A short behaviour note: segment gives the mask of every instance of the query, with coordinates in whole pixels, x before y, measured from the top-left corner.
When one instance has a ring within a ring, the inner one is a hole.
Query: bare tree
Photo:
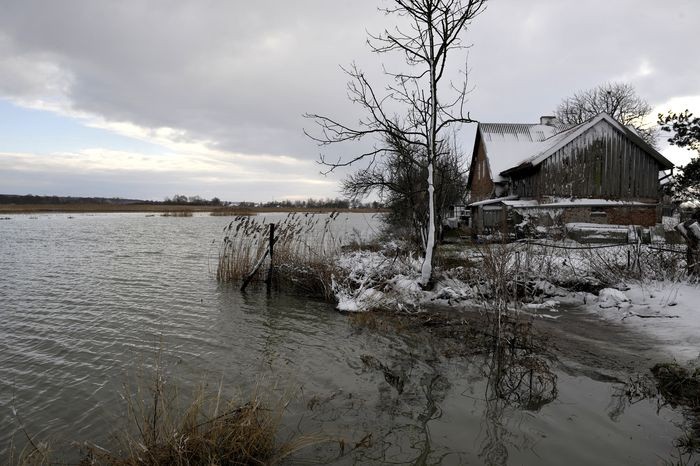
[[[320,134],[309,136],[321,145],[359,140],[368,137],[375,137],[375,146],[349,158],[341,158],[331,161],[322,155],[320,161],[330,171],[363,160],[370,166],[392,150],[381,144],[388,138],[394,138],[409,147],[426,154],[428,203],[427,233],[425,253],[420,280],[421,285],[427,286],[432,278],[433,253],[436,239],[436,208],[434,196],[434,173],[436,160],[445,154],[440,151],[443,133],[451,124],[472,121],[464,109],[467,92],[466,65],[464,71],[464,81],[458,86],[444,82],[450,51],[465,48],[460,36],[474,18],[485,8],[486,0],[392,0],[390,7],[382,9],[386,14],[398,16],[406,26],[384,31],[381,35],[371,36],[368,42],[372,50],[377,53],[397,52],[403,55],[408,70],[399,73],[385,72],[393,80],[382,97],[377,93],[361,70],[354,65],[345,70],[351,78],[348,87],[350,101],[361,106],[367,114],[353,127],[326,116],[311,113],[306,116],[315,120],[320,129]],[[390,110],[397,104],[403,109],[400,115]]]
[[[627,83],[605,83],[594,88],[576,93],[562,100],[555,112],[558,119],[564,124],[580,124],[604,111],[623,124],[633,128],[648,144],[656,146],[657,133],[656,129],[644,123],[645,118],[651,114],[652,108],[647,101],[640,97],[633,86]]]
[[[391,227],[409,231],[425,250],[427,237],[426,222],[428,210],[428,193],[425,181],[427,177],[427,158],[425,152],[416,152],[417,147],[410,147],[395,138],[390,138],[385,141],[387,151],[382,159],[368,167],[359,170],[344,178],[342,185],[343,195],[354,199],[366,197],[371,193],[376,193],[389,211],[386,220]],[[445,153],[435,161],[434,176],[434,198],[436,206],[437,226],[441,225],[441,215],[449,205],[463,202],[466,195],[466,167],[457,147],[456,142],[452,137],[449,148],[438,148],[439,153]]]

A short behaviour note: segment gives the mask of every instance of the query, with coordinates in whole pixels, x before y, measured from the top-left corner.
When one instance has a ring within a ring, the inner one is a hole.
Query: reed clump
[[[327,298],[333,297],[332,285],[333,276],[339,272],[335,266],[335,259],[341,250],[345,238],[335,232],[333,226],[340,213],[334,212],[328,215],[289,213],[284,219],[275,223],[272,268],[274,279],[279,283],[285,283],[307,293]],[[238,215],[224,229],[224,237],[219,250],[217,273],[217,279],[226,282],[243,280],[251,273],[262,259],[266,263],[259,270],[257,278],[266,278],[269,270],[269,256],[265,256],[269,243],[270,224],[264,218]]]
[[[160,215],[163,217],[192,217],[193,215],[193,211],[188,209],[184,209],[182,210],[173,210],[165,212],[164,212]]]
[[[125,385],[123,395],[126,405],[125,423],[115,435],[116,443],[108,449],[89,443],[73,443],[73,448],[79,448],[80,465],[131,466],[162,466],[175,465],[210,466],[278,464],[301,449],[321,443],[339,441],[326,436],[293,434],[285,441],[280,441],[283,417],[289,400],[282,397],[272,397],[269,392],[255,391],[246,402],[222,399],[222,385],[212,392],[203,382],[186,398],[173,382],[167,379],[159,362],[152,380],[139,382],[134,386]],[[20,466],[38,466],[69,463],[59,462],[46,442],[38,442],[26,433],[29,444],[16,456],[11,454],[9,464]]]
[[[220,207],[215,209],[210,212],[210,216],[248,216],[255,215],[255,213],[252,209],[237,207]]]
[[[141,390],[127,399],[129,417],[132,422],[134,435],[124,437],[120,451],[113,453],[94,446],[88,446],[86,459],[93,463],[114,466],[209,465],[275,464],[299,448],[305,445],[309,440],[278,444],[277,437],[285,405],[280,402],[271,404],[265,403],[259,394],[254,394],[249,401],[242,404],[221,399],[220,390],[214,395],[207,395],[205,389],[200,387],[188,403],[182,403],[176,391],[168,388],[162,379],[158,379],[148,390],[144,398]]]

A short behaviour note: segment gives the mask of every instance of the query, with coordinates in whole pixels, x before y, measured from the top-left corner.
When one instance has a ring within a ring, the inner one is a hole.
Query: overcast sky
[[[83,0],[0,0],[0,193],[105,196],[160,199],[177,193],[234,200],[260,200],[336,196],[339,175],[323,177],[316,162],[320,149],[301,132],[312,125],[301,117],[304,112],[324,113],[353,122],[358,113],[347,100],[342,66],[355,61],[373,77],[382,63],[365,47],[366,31],[379,32],[396,20],[376,12],[384,0],[311,0],[246,2],[235,0]],[[490,0],[486,11],[474,21],[463,38],[474,46],[469,50],[469,82],[473,89],[467,107],[472,117],[480,121],[537,122],[540,115],[550,114],[563,96],[613,80],[630,82],[658,111],[691,109],[700,115],[700,1],[691,0]],[[676,163],[687,163],[687,152],[665,147],[661,151]],[[470,130],[460,134],[468,150]],[[382,57],[390,66],[399,66],[394,58]]]

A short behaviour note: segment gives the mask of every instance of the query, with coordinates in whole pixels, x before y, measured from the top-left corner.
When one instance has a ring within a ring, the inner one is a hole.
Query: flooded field
[[[243,295],[236,286],[218,283],[215,278],[217,243],[230,218],[199,215],[183,218],[126,214],[13,216],[0,224],[0,460],[4,462],[12,442],[20,446],[27,442],[19,428],[56,445],[87,441],[109,448],[112,435],[123,419],[121,388],[137,368],[149,367],[162,339],[165,366],[171,381],[186,389],[205,379],[220,382],[231,395],[257,386],[291,395],[282,433],[320,433],[346,442],[343,451],[333,442],[300,451],[292,460],[344,464],[526,464],[530,465],[663,464],[678,453],[673,443],[681,434],[682,415],[653,401],[626,403],[618,378],[596,376],[597,368],[546,360],[536,373],[552,375],[544,379],[523,377],[523,362],[484,353],[466,357],[446,357],[439,343],[422,333],[372,330],[354,323],[327,303],[279,290],[269,293],[254,287]],[[337,236],[369,235],[379,227],[380,219],[369,214],[346,214],[336,224]]]

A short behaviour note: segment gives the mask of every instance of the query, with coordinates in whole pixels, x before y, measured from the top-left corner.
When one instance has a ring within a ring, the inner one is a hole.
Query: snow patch
[[[600,291],[598,298],[598,304],[600,308],[624,307],[632,301],[625,295],[625,293],[617,289],[611,288],[605,288]]]

